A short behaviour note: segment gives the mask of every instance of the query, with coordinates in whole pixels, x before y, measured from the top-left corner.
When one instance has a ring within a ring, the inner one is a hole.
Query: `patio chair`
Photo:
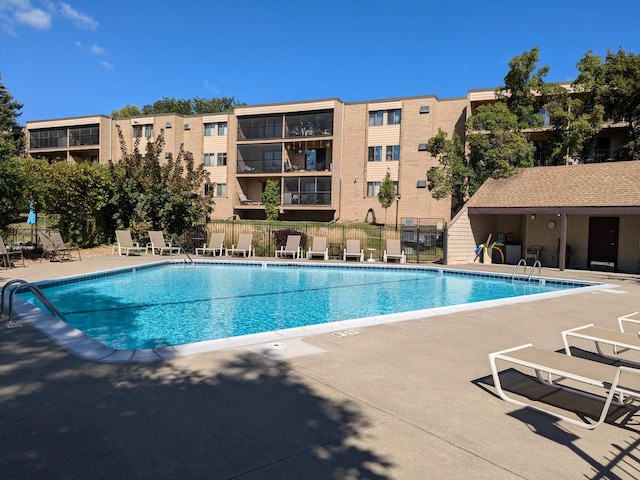
[[[605,328],[597,327],[592,324],[588,324],[561,332],[566,354],[571,356],[571,340],[581,339],[589,342],[593,342],[598,353],[602,357],[616,361],[623,361],[633,363],[640,365],[640,362],[620,355],[621,353],[631,351],[636,353],[640,352],[640,339],[637,334],[627,333]],[[603,348],[603,344],[607,346],[607,351]]]
[[[238,173],[251,172],[255,171],[255,168],[249,166],[245,164],[244,160],[240,158],[238,158]]]
[[[239,237],[237,246],[233,244],[231,248],[226,250],[227,254],[235,255],[237,253],[242,253],[244,257],[250,257],[253,249],[252,244],[252,240],[253,234],[240,234]]]
[[[280,257],[284,257],[290,255],[294,258],[300,258],[301,247],[300,247],[301,235],[288,235],[287,237],[286,246],[281,246],[280,250],[276,250],[275,254],[276,258]]]
[[[238,194],[238,196],[239,200],[242,205],[249,204],[250,202],[250,200],[245,196],[247,195],[242,194]]]
[[[10,268],[13,264],[11,260],[13,256],[14,257],[20,256],[22,262],[22,266],[25,267],[24,257],[22,249],[18,250],[9,250],[6,246],[1,236],[0,238],[0,257],[6,269]]]
[[[209,238],[209,242],[204,244],[202,247],[195,249],[195,255],[206,255],[208,251],[215,257],[217,251],[219,256],[222,256],[224,249],[224,241],[225,233],[212,233]]]
[[[117,245],[119,255],[124,255],[128,256],[131,252],[135,253],[139,253],[144,251],[145,256],[148,252],[148,247],[141,247],[138,242],[133,242],[130,231],[128,230],[116,230],[116,234],[117,242],[113,247],[112,253],[114,253]]]
[[[389,260],[393,260],[397,259],[402,264],[406,264],[406,257],[405,253],[401,248],[401,239],[387,239],[387,247],[384,251],[383,260],[386,264]]]
[[[47,256],[50,261],[61,261],[66,259],[70,259],[70,251],[67,249],[63,249],[59,250],[50,236],[43,231],[39,230],[37,232],[41,245],[42,250],[42,254],[40,260],[41,261]]]
[[[160,231],[149,231],[148,234],[150,239],[150,243],[146,246],[151,249],[152,255],[156,255],[157,251],[159,255],[163,255],[167,251],[171,257],[175,251],[176,254],[180,253],[180,247],[171,245],[171,244],[166,242],[162,232]]]
[[[59,232],[51,232],[50,237],[54,244],[54,245],[58,252],[68,252],[69,258],[71,261],[72,257],[72,252],[76,252],[78,256],[78,260],[82,260],[81,257],[80,248],[76,245],[67,245]]]
[[[311,259],[315,256],[323,256],[324,261],[329,259],[327,243],[327,238],[323,236],[314,236],[312,244],[307,253],[307,258]]]
[[[625,366],[617,366],[571,356],[556,352],[539,349],[530,344],[516,347],[489,354],[490,362],[494,384],[500,397],[507,402],[523,407],[527,407],[552,416],[576,426],[588,429],[595,429],[605,421],[611,405],[624,406],[640,398],[640,370]],[[588,397],[604,400],[603,408],[597,420],[593,422],[570,417],[556,410],[546,408],[539,403],[535,405],[508,396],[502,386],[497,367],[497,360],[525,369],[534,371],[538,380],[546,385]],[[597,395],[592,392],[594,388],[602,394]],[[563,381],[570,381],[571,385],[562,384]],[[579,386],[584,384],[588,389],[584,389]]]
[[[360,240],[356,239],[346,240],[346,247],[344,250],[343,261],[347,261],[348,258],[358,258],[360,262],[364,262],[364,252],[361,248],[360,244]]]

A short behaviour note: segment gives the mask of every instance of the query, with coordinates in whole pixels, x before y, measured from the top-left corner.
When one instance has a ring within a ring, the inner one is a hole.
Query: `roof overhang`
[[[468,207],[468,215],[491,214],[511,215],[530,214],[562,214],[585,215],[640,215],[640,206],[625,206],[581,207],[533,207]]]

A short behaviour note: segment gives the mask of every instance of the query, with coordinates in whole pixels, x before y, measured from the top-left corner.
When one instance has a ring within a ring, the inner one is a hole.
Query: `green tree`
[[[45,160],[28,158],[23,161],[25,169],[28,173],[28,196],[36,202],[39,214],[55,215],[58,219],[56,226],[65,238],[83,247],[87,247],[106,242],[110,239],[111,232],[106,229],[111,225],[105,223],[105,209],[112,191],[111,180],[107,165],[83,163],[78,164],[61,161],[49,163]]]
[[[171,158],[161,164],[160,159],[164,146],[164,132],[147,142],[144,155],[139,150],[140,139],[136,139],[129,153],[120,125],[116,125],[122,154],[121,162],[110,165],[111,176],[114,186],[114,191],[110,201],[110,208],[116,228],[129,228],[140,234],[149,230],[161,230],[170,234],[180,235],[191,225],[205,221],[214,204],[211,194],[204,196],[202,192],[203,186],[209,182],[208,175],[203,164],[196,165],[192,153],[184,150],[182,144],[175,158]]]
[[[158,100],[151,105],[147,105],[143,106],[142,111],[143,115],[171,113],[185,115],[191,115],[193,112],[191,101],[187,99],[178,99],[171,97],[163,97],[162,99]]]
[[[190,115],[227,112],[232,111],[235,106],[244,105],[246,104],[238,101],[233,97],[213,97],[209,99],[198,97],[191,99],[178,99],[171,97],[164,97],[150,105],[144,105],[142,109],[134,105],[126,105],[118,110],[113,110],[111,114],[112,118],[126,118],[143,115],[171,114]]]
[[[548,73],[550,67],[544,66],[535,71],[539,60],[539,48],[534,46],[531,50],[513,58],[509,63],[509,69],[504,79],[505,84],[496,89],[496,97],[506,103],[508,110],[516,116],[518,129],[537,127],[542,125],[542,118],[539,114],[539,104],[535,93],[542,91],[544,84],[544,78]]]
[[[640,56],[630,52],[626,52],[620,48],[616,53],[608,51],[604,62],[601,66],[602,73],[601,78],[604,88],[598,89],[598,98],[603,106],[606,113],[615,121],[621,121],[627,123],[627,137],[625,142],[616,153],[616,158],[622,160],[635,160],[640,159]]]
[[[262,203],[264,204],[266,219],[272,221],[279,219],[279,213],[281,200],[280,191],[280,183],[274,180],[267,180],[264,192],[262,194]]]
[[[386,224],[387,210],[393,203],[395,197],[396,191],[395,185],[391,179],[391,175],[389,169],[388,169],[384,178],[380,185],[380,189],[377,196],[378,200],[385,212],[385,219],[384,223]]]
[[[24,187],[26,182],[25,173],[22,167],[22,163],[17,157],[7,158],[0,159],[0,232],[4,232],[9,224],[16,222],[19,218],[20,213],[28,211],[28,201]]]
[[[141,110],[135,105],[128,104],[118,110],[113,110],[111,113],[111,117],[115,119],[129,118],[142,115]]]
[[[16,150],[19,154],[23,148],[21,128],[16,119],[21,115],[23,104],[15,100],[4,84],[0,82],[0,141],[7,141],[14,144]],[[0,80],[2,79],[0,73]]]
[[[477,183],[475,172],[468,162],[464,145],[459,136],[455,132],[449,140],[446,133],[439,129],[437,135],[427,141],[427,151],[439,161],[440,165],[431,167],[427,173],[428,187],[434,199],[442,199],[452,195],[454,211],[469,198],[469,193]]]

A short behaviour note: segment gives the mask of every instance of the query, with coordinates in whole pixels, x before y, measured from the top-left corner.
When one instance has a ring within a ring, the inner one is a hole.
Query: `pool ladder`
[[[193,260],[188,253],[184,247],[175,236],[170,240],[174,243],[179,247],[186,256],[189,262],[193,265],[195,265],[194,261]]]
[[[9,294],[8,315],[8,319],[11,324],[13,317],[13,301],[16,291],[20,289],[27,289],[32,292],[35,297],[54,315],[58,317],[65,322],[68,322],[65,316],[37,286],[21,279],[14,279],[7,282],[2,288],[0,300],[0,317],[3,317],[5,306],[5,293],[8,287],[15,286]]]
[[[518,263],[512,274],[511,279],[513,280],[521,265],[523,268],[523,275],[526,275],[526,269],[527,265],[525,259],[521,259]],[[541,276],[541,262],[537,259],[533,264],[530,272],[527,278],[527,281],[530,281],[533,274],[536,266],[538,267],[538,276]]]

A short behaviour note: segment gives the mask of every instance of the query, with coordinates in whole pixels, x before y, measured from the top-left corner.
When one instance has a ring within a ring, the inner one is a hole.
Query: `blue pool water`
[[[110,347],[117,349],[142,349],[184,344],[330,322],[555,291],[581,286],[577,284],[547,281],[539,282],[513,281],[496,277],[444,272],[436,269],[411,269],[301,266],[270,264],[265,269],[259,264],[223,264],[188,265],[178,264],[151,267],[79,281],[51,282],[38,284],[42,290],[65,315],[69,324]],[[32,303],[36,302],[30,294],[22,292],[21,297]]]

